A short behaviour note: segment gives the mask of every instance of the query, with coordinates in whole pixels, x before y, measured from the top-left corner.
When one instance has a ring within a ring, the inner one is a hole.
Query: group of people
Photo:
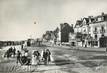
[[[44,64],[45,65],[49,64],[49,62],[53,61],[52,55],[49,49],[43,49],[41,52],[37,50],[35,50],[31,53],[29,50],[25,49],[21,50],[22,51],[16,50],[16,48],[15,47],[11,47],[5,52],[4,57],[8,58],[12,58],[10,57],[15,58],[16,58],[16,62],[17,64],[20,63],[21,65],[25,65],[29,64],[34,65]]]
[[[39,51],[35,50],[33,51],[29,59],[29,51],[27,50],[23,52],[25,53],[19,52],[21,51],[17,51],[17,63],[25,64],[38,65],[42,63],[46,64],[44,65],[50,64],[48,63],[52,61],[51,58],[52,60],[52,56],[50,55],[52,55],[49,49],[46,49],[42,50],[41,54]]]
[[[40,55],[39,51],[34,51],[32,57],[32,65],[34,65],[38,64],[42,61],[45,65],[50,64],[48,63],[52,61],[52,55],[49,49],[46,49],[42,50],[41,54]]]
[[[15,57],[16,53],[16,48],[14,47],[15,48],[11,47],[5,52],[4,57],[10,58],[11,57]]]
[[[51,60],[52,62],[52,55],[50,51],[48,50],[50,49],[44,49],[42,52],[42,61],[43,59],[45,66],[47,63],[48,65]]]

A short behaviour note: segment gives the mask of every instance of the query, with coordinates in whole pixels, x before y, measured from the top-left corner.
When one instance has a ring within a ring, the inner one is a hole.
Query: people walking
[[[42,56],[42,60],[46,66],[46,50],[44,49],[41,54]]]
[[[21,50],[23,50],[23,43],[21,46]]]
[[[9,57],[12,57],[13,52],[13,48],[11,46],[8,50]]]
[[[50,57],[51,53],[49,50],[50,49],[47,49],[43,51],[43,58],[42,58],[44,62],[45,65],[49,64],[50,60],[51,61]]]
[[[21,53],[18,49],[17,54],[17,64],[20,63]]]
[[[31,64],[33,65],[37,65],[36,58],[36,54],[35,56],[34,51],[32,55],[32,60]]]
[[[40,62],[40,56],[41,56],[39,52],[40,51],[35,52],[38,54],[36,54],[37,58],[36,57],[37,61],[38,66]]]
[[[40,55],[39,51],[34,51],[32,57],[32,65],[39,65],[40,61]]]
[[[14,46],[13,52],[14,58],[16,54],[16,48]]]
[[[50,57],[51,53],[49,49],[47,49],[46,52],[46,64],[50,64],[48,63],[52,60],[51,59]]]

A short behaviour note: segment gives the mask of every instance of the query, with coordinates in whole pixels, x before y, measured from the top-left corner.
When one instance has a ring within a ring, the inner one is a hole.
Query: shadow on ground
[[[107,61],[107,56],[94,56],[92,57],[88,59],[106,59]]]
[[[89,68],[95,67],[99,65],[97,62],[93,61],[85,61],[87,62],[82,62],[80,63],[86,67],[91,67]]]
[[[76,63],[69,61],[71,60],[55,60],[54,63],[59,66],[69,64],[74,64]]]

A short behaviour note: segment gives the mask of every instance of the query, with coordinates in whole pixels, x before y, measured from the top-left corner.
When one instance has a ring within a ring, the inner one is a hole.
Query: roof
[[[84,20],[85,19],[87,24],[88,22],[89,24],[89,18],[84,18],[82,19]]]
[[[77,26],[81,26],[82,22],[82,20],[77,20],[75,26],[76,27]]]
[[[101,13],[103,14],[93,17],[89,17],[89,19],[92,21],[89,23],[97,23],[107,21],[107,14]],[[98,21],[98,18],[102,17],[100,18],[104,17],[104,19],[100,21]]]

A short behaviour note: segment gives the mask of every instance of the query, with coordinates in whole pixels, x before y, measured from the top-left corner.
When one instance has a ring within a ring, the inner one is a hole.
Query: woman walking
[[[47,49],[46,52],[46,64],[50,64],[48,63],[52,60],[51,59],[50,57],[51,53],[49,49]]]
[[[17,64],[20,63],[21,53],[18,49],[17,54],[17,63],[16,61]]]
[[[39,51],[34,51],[32,57],[32,65],[38,65],[40,61],[40,55]]]
[[[37,65],[36,58],[35,52],[36,54],[35,50],[32,55],[32,65]]]
[[[50,60],[51,61],[50,57],[51,53],[49,50],[50,49],[47,49],[43,51],[43,60],[45,65],[49,64]]]

